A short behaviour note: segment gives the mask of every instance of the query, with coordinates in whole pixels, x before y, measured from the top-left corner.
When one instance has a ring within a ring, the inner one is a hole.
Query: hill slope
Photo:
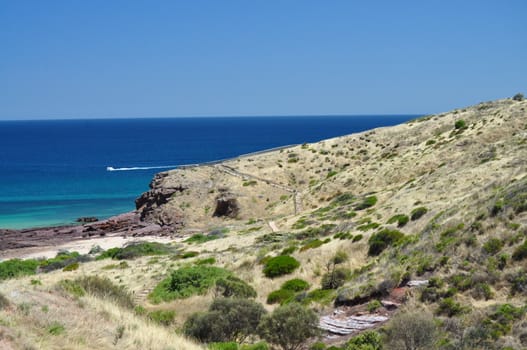
[[[527,348],[527,324],[525,320],[525,299],[527,292],[527,102],[507,99],[482,104],[389,127],[207,165],[174,170],[158,174],[151,184],[151,189],[136,200],[139,215],[145,222],[158,225],[174,236],[170,253],[127,260],[123,268],[104,260],[82,263],[77,271],[39,274],[39,284],[31,284],[29,277],[3,282],[0,291],[11,304],[30,303],[43,307],[44,293],[68,300],[56,286],[62,279],[95,274],[108,277],[133,294],[135,303],[149,312],[159,310],[176,311],[170,327],[180,328],[192,313],[206,310],[219,291],[213,288],[200,295],[171,299],[158,293],[175,270],[191,266],[213,266],[226,269],[257,290],[256,300],[272,311],[277,304],[268,304],[270,292],[281,290],[282,283],[298,277],[309,283],[308,291],[289,294],[284,304],[293,298],[316,310],[321,319],[321,327],[334,334],[320,338],[326,343],[343,343],[363,329],[382,327],[386,349],[405,348],[403,336],[417,338],[421,326],[429,324],[435,331],[427,331],[428,342],[420,348],[459,349]],[[294,257],[301,265],[291,273],[273,278],[265,277],[262,264],[280,254]],[[0,313],[5,334],[27,327],[28,317],[37,317],[31,311],[27,316],[11,306]],[[77,336],[90,343],[88,333],[74,336],[66,332],[50,338],[45,348],[61,348],[61,341],[74,342]],[[82,297],[80,301],[99,311],[108,301]],[[103,327],[117,328],[121,323],[111,314]],[[400,327],[412,320],[420,321],[408,335]],[[127,330],[117,342],[136,343]],[[111,334],[100,348],[110,348],[116,332]],[[29,339],[43,331],[38,327],[29,327]],[[144,322],[138,315],[138,319],[124,324]],[[21,341],[11,334],[13,344]],[[163,348],[158,344],[149,348]]]

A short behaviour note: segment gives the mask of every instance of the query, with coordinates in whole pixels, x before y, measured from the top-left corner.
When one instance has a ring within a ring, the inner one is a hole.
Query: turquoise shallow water
[[[163,170],[157,167],[197,163],[232,157],[247,153],[285,145],[316,141],[327,138],[365,130],[380,126],[394,125],[416,117],[415,115],[393,116],[347,116],[289,117],[225,117],[203,118],[81,120],[27,121],[0,122],[0,228],[23,228],[69,224],[82,216],[93,216],[104,218],[135,209],[134,199],[148,189],[148,185],[154,174]],[[107,171],[107,167],[141,169],[122,171]]]

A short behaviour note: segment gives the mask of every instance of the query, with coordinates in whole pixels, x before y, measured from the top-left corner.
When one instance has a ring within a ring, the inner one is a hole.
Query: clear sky
[[[380,0],[376,1],[242,0],[191,0],[179,1],[87,0],[0,0],[0,119],[206,116],[436,113],[488,100],[509,97],[518,92],[527,93],[527,0]]]

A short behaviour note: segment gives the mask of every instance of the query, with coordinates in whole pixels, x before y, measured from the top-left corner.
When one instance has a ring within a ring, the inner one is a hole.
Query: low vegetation
[[[263,271],[266,277],[272,278],[292,273],[295,270],[300,266],[300,263],[294,258],[290,256],[286,255],[281,255],[269,259],[266,263],[264,267]]]

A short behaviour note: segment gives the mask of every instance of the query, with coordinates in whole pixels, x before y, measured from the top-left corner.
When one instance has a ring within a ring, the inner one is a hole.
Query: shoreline
[[[143,240],[168,241],[174,238],[174,228],[169,226],[160,227],[159,225],[140,221],[137,211],[132,211],[95,222],[69,226],[47,227],[20,230],[0,229],[0,261],[16,258],[25,258],[50,257],[62,250],[73,250],[81,252],[88,252],[94,244],[106,249],[122,245],[132,241]]]

